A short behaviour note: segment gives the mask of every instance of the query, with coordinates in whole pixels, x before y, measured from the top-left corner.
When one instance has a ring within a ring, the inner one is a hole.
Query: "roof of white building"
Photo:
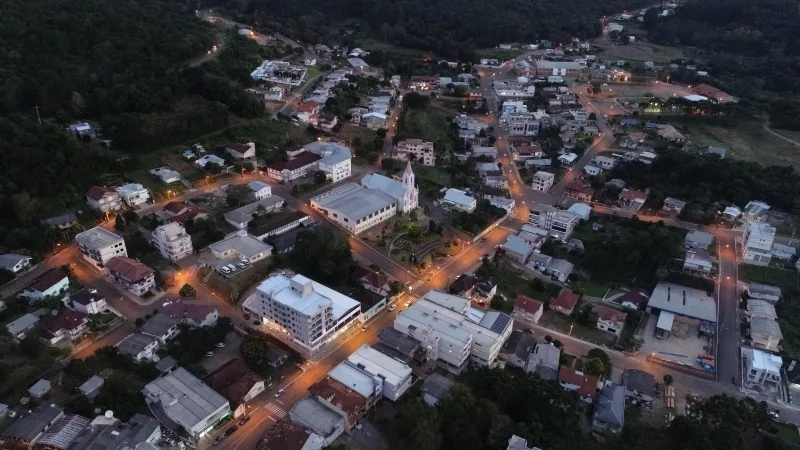
[[[470,300],[456,295],[450,294],[434,289],[426,293],[422,298],[438,305],[459,313],[460,314],[466,314],[471,304]]]
[[[590,205],[583,203],[575,203],[569,207],[567,211],[571,212],[579,216],[584,220],[588,218],[592,210]]]
[[[529,243],[520,237],[515,235],[509,235],[506,240],[502,247],[507,250],[518,254],[528,256],[533,250]]]
[[[410,375],[412,371],[409,365],[397,359],[387,355],[365,344],[348,357],[348,361],[354,364],[363,366],[367,372],[378,375],[378,374],[389,383],[395,385],[399,385],[402,381]]]
[[[783,362],[780,356],[762,351],[754,348],[742,347],[742,353],[749,354],[751,364],[751,368],[763,371],[780,374],[780,370],[782,366]]]
[[[298,274],[290,279],[284,275],[275,275],[263,281],[256,289],[271,296],[274,300],[301,312],[308,314],[330,301],[333,311],[334,320],[338,320],[355,307],[360,307],[360,303],[353,299],[306,277]],[[311,283],[311,291],[304,295],[296,289]]]
[[[254,181],[247,183],[247,185],[251,190],[256,192],[261,190],[265,188],[270,188],[272,187],[268,184],[260,181]]]
[[[329,165],[335,165],[351,159],[352,155],[350,148],[339,144],[329,142],[315,141],[305,146],[305,150],[316,154],[322,157],[321,163]]]
[[[315,203],[322,207],[338,211],[344,215],[354,220],[359,220],[388,206],[397,201],[396,198],[380,190],[368,188],[352,183],[348,183],[341,186],[333,193],[327,193],[314,199]]]
[[[774,305],[769,302],[763,300],[755,299],[747,299],[747,307],[748,311],[751,316],[759,316],[766,317],[774,319],[773,320],[777,318],[777,314]]]
[[[150,396],[159,398],[160,405],[170,418],[184,426],[192,427],[203,421],[220,408],[229,403],[225,398],[182,367],[178,368],[166,375],[156,379],[146,385],[143,390]]]
[[[778,339],[782,339],[782,333],[779,324],[775,320],[764,317],[753,317],[750,322],[750,327],[751,333],[760,333],[769,335]]]
[[[469,207],[473,202],[476,202],[475,198],[470,196],[464,191],[457,189],[449,188],[442,199],[446,202],[465,207]]]
[[[406,192],[406,186],[399,181],[376,173],[370,174],[363,177],[360,184],[365,187],[378,190],[386,193],[396,198],[403,198]]]
[[[656,286],[648,302],[648,306],[664,311],[668,311],[680,315],[699,319],[711,322],[716,322],[717,318],[716,309],[716,303],[706,292],[672,283],[662,282]]]
[[[766,239],[773,239],[776,233],[776,229],[767,223],[763,222],[749,222],[749,231],[748,242],[751,238]]]
[[[344,361],[328,372],[329,377],[341,383],[366,398],[373,396],[375,389],[375,382],[374,378],[363,370],[348,362]]]
[[[148,190],[141,184],[137,183],[129,183],[115,188],[116,192],[123,196],[128,195],[134,194],[139,192]]]
[[[6,328],[10,334],[15,335],[30,327],[39,322],[39,318],[32,314],[28,313],[10,322],[6,326]]]
[[[75,236],[75,241],[82,246],[93,249],[100,249],[116,243],[123,240],[122,237],[101,227],[96,227],[80,233]]]

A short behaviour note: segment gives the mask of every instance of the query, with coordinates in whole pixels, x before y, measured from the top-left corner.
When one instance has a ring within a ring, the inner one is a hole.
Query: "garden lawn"
[[[758,266],[747,264],[740,264],[738,272],[739,278],[746,281],[750,281],[780,287],[784,292],[787,291],[797,290],[800,278],[797,273],[793,271],[769,267]]]
[[[535,299],[546,301],[557,295],[561,288],[557,285],[549,283],[543,280],[541,284],[531,279],[526,279],[521,271],[503,263],[496,267],[493,262],[483,264],[476,273],[480,276],[489,278],[498,283],[498,289],[502,292],[508,294],[510,300],[514,300],[519,293]]]
[[[586,327],[579,324],[570,317],[554,311],[547,311],[542,316],[539,323],[541,325],[582,340],[605,346],[610,348],[615,342],[615,337],[596,328],[592,327]],[[569,328],[572,327],[571,334]]]
[[[398,126],[397,135],[400,140],[410,138],[418,138],[427,141],[432,141],[438,143],[447,152],[452,151],[455,147],[456,143],[455,139],[457,136],[454,132],[444,113],[431,107],[417,109],[407,108],[403,111],[402,116]]]

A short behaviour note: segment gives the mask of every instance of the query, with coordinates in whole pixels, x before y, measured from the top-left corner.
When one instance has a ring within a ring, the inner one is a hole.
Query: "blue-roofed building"
[[[656,129],[658,128],[658,124],[650,122],[648,122],[645,124],[645,128],[650,129]]]
[[[596,431],[602,431],[614,433],[619,433],[622,429],[624,425],[625,397],[625,387],[612,383],[605,386],[599,395],[592,418],[592,428]]]
[[[632,118],[627,118],[629,119],[624,119],[620,121],[620,125],[625,126],[634,126],[639,125],[640,121],[638,119]]]
[[[248,182],[247,186],[251,190],[255,201],[261,200],[271,196],[271,187],[269,184],[259,181]]]

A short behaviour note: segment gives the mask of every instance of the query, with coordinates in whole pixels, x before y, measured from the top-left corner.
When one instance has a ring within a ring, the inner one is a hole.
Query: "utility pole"
[[[41,125],[42,121],[41,123],[41,118],[39,112],[38,105],[35,107],[39,124]]]

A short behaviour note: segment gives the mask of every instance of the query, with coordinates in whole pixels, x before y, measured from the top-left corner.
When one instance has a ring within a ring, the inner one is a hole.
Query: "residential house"
[[[435,406],[448,395],[451,388],[455,385],[454,381],[436,372],[425,379],[420,390],[424,402],[430,406]]]
[[[69,343],[74,343],[81,340],[84,330],[86,330],[88,323],[87,314],[76,310],[64,309],[53,315],[43,315],[39,323],[39,334],[41,339],[50,345],[54,345],[66,340]]]
[[[592,162],[593,164],[601,169],[606,170],[610,170],[614,168],[616,164],[617,159],[607,156],[600,155],[593,157]]]
[[[783,364],[782,358],[777,355],[753,348],[745,347],[741,347],[741,363],[744,368],[744,374],[743,383],[744,387],[752,389],[757,388],[765,392],[776,391],[781,386],[781,368]]]
[[[251,264],[262,260],[268,258],[272,255],[272,246],[265,243],[249,235],[243,229],[235,234],[229,237],[210,245],[209,248],[215,258],[222,260],[229,260],[233,258],[237,261],[244,261]]]
[[[272,347],[267,350],[266,354],[266,358],[270,367],[277,368],[281,366],[288,360],[289,356],[288,352],[278,347]]]
[[[266,165],[266,171],[268,176],[283,183],[286,183],[305,176],[313,170],[318,169],[319,161],[322,157],[311,152],[304,151],[288,161],[279,161]]]
[[[638,212],[644,204],[648,195],[647,191],[644,192],[630,189],[623,189],[618,198],[619,204],[621,208],[634,213]]]
[[[561,366],[558,372],[558,381],[562,388],[569,391],[574,391],[578,392],[580,399],[587,403],[592,403],[597,396],[598,390],[599,378],[594,375],[590,375],[571,367]]]
[[[191,237],[186,231],[182,224],[176,222],[159,226],[151,233],[152,239],[151,243],[165,259],[172,261],[177,261],[186,257],[193,253],[193,247]]]
[[[259,181],[252,181],[247,184],[248,188],[252,191],[252,196],[255,201],[262,200],[272,195],[271,188],[269,184]]]
[[[19,296],[27,299],[32,303],[48,298],[58,298],[66,292],[69,286],[70,281],[66,272],[59,268],[53,268],[46,271],[36,278],[19,293]]]
[[[167,184],[179,182],[181,178],[181,174],[178,172],[169,168],[169,167],[164,166],[158,168],[152,169],[148,171],[150,175],[160,180],[162,183]]]
[[[91,209],[105,213],[111,211],[119,210],[122,206],[122,200],[120,196],[116,191],[109,188],[98,186],[92,186],[85,195],[87,204]]]
[[[324,131],[332,132],[339,122],[337,116],[329,114],[324,114],[319,117],[317,127]]]
[[[156,287],[155,282],[155,274],[154,270],[137,260],[125,257],[115,257],[107,262],[106,269],[112,278],[125,289],[138,296],[142,296]]]
[[[469,213],[473,212],[477,206],[477,202],[475,198],[469,195],[464,191],[453,188],[448,188],[441,202],[454,209]]]
[[[559,348],[550,343],[544,342],[538,342],[530,355],[526,364],[524,370],[529,373],[535,372],[539,374],[541,378],[548,380],[556,380],[558,375],[558,371],[561,352]]]
[[[99,393],[104,383],[104,379],[98,375],[94,375],[81,385],[78,389],[87,399],[93,400]]]
[[[771,303],[763,300],[759,300],[751,298],[747,300],[747,313],[750,318],[763,317],[772,320],[777,320],[778,317],[774,305]]]
[[[749,221],[745,233],[745,245],[743,261],[748,264],[764,266],[768,265],[772,257],[772,248],[774,241],[776,232],[776,228],[764,222],[755,222]]]
[[[544,302],[522,295],[518,295],[515,301],[513,311],[513,315],[517,318],[536,324],[540,319],[544,310]]]
[[[36,327],[39,322],[39,318],[32,314],[28,313],[6,324],[6,331],[14,338],[20,340],[25,338],[27,333]]]
[[[356,272],[355,276],[364,288],[370,291],[384,296],[388,295],[390,290],[389,279],[385,274],[361,267],[359,267]]]
[[[517,160],[524,161],[532,159],[538,159],[543,157],[544,153],[541,147],[537,144],[532,144],[526,145],[515,146],[513,154]]]
[[[662,211],[667,214],[680,214],[684,208],[686,204],[686,202],[674,198],[668,197],[664,201],[662,208]]]
[[[243,160],[255,158],[256,152],[255,143],[251,142],[248,142],[244,144],[232,142],[225,144],[225,152],[235,159],[239,160]]]
[[[521,238],[515,235],[509,235],[504,244],[500,247],[505,250],[506,257],[507,256],[522,264],[526,264],[528,258],[533,251],[533,249],[530,244]]]
[[[309,393],[314,396],[326,406],[341,414],[345,418],[344,429],[345,433],[350,433],[352,429],[362,417],[370,411],[379,397],[375,394],[375,387],[371,384],[376,381],[369,375],[355,367],[350,365],[345,361],[334,369],[329,376],[321,380],[309,387]],[[343,373],[336,373],[337,377],[330,376],[338,370]],[[345,384],[336,378],[342,378],[349,384]]]
[[[315,433],[311,428],[295,423],[288,417],[284,417],[275,422],[268,430],[263,438],[254,449],[259,450],[315,450],[322,449],[325,442],[325,438]]]
[[[497,293],[498,283],[490,279],[482,279],[477,285],[475,289],[475,299],[479,302],[489,303],[494,297]]]
[[[552,262],[553,258],[550,256],[539,253],[535,251],[533,254],[531,254],[528,260],[527,266],[537,271],[541,272],[545,272],[548,266]],[[524,232],[519,234],[522,235]]]
[[[724,158],[728,150],[722,147],[714,146],[709,146],[706,153],[718,156],[721,160],[722,159]]]
[[[627,313],[608,307],[598,305],[593,308],[593,310],[597,316],[597,320],[596,327],[601,330],[611,333],[617,336],[620,336],[625,324],[625,321],[627,317]]]
[[[475,289],[479,282],[478,278],[470,274],[461,274],[450,284],[449,290],[451,293],[467,299],[472,299],[475,294]]]
[[[127,257],[127,251],[124,239],[118,235],[101,227],[96,227],[89,230],[79,233],[75,236],[75,240],[82,255],[83,259],[102,270],[112,258],[119,257]]]
[[[212,389],[228,400],[235,419],[247,415],[246,403],[252,400],[265,390],[265,379],[249,369],[245,363],[240,358],[233,358],[206,376],[203,381]]]
[[[40,406],[30,413],[21,417],[14,421],[4,430],[0,434],[0,438],[6,448],[32,448],[41,439],[43,435],[61,419],[65,417],[63,408],[52,404],[46,404]]]
[[[714,239],[714,235],[709,233],[695,230],[691,230],[687,235],[685,239],[684,246],[687,248],[693,248],[706,249],[713,243]]]
[[[542,171],[537,171],[533,176],[532,183],[531,187],[535,190],[544,192],[548,192],[552,187],[554,183],[555,175],[551,173]]]
[[[567,211],[577,215],[581,220],[588,220],[591,214],[592,209],[590,205],[583,203],[573,203],[567,210]]]
[[[250,222],[256,217],[275,211],[284,206],[285,202],[280,196],[270,196],[235,209],[228,212],[223,215],[226,222],[233,226],[238,230],[245,230]]]
[[[770,351],[779,351],[779,344],[783,337],[779,324],[773,319],[762,317],[752,317],[750,320],[750,336],[754,347]]]
[[[182,319],[160,312],[149,319],[143,324],[139,331],[142,334],[156,338],[161,345],[165,345],[172,339],[180,333],[180,328],[178,325]]]
[[[537,229],[542,229],[551,236],[565,242],[569,239],[575,227],[580,222],[580,216],[572,212],[560,210],[550,205],[542,203],[536,203],[530,209],[528,222]]]
[[[78,224],[78,220],[76,215],[73,211],[59,215],[50,217],[43,219],[40,223],[48,227],[53,228],[57,228],[60,230],[66,230],[71,228]]]
[[[739,208],[734,205],[728,205],[724,210],[722,215],[724,220],[732,222],[736,221],[740,217],[742,212]]]
[[[554,259],[546,266],[546,273],[555,278],[563,283],[567,281],[574,268],[574,265],[568,261],[563,259]]]
[[[150,196],[148,189],[141,184],[137,183],[130,183],[118,187],[115,189],[124,203],[130,207],[135,207],[145,203],[149,200]]]
[[[349,295],[360,304],[360,310],[361,314],[358,318],[360,322],[367,322],[386,308],[387,300],[387,296],[379,294],[362,287],[358,287]]]
[[[209,154],[195,160],[194,164],[204,170],[208,164],[213,164],[221,168],[225,167],[225,160],[217,155]]]
[[[564,197],[586,203],[590,203],[595,194],[595,189],[591,187],[591,186],[580,181],[573,181],[566,186],[564,192]]]
[[[710,254],[706,250],[699,248],[689,250],[686,252],[683,266],[683,270],[688,273],[704,276],[708,276],[711,274],[713,267]]]
[[[671,125],[659,125],[658,127],[657,134],[664,139],[674,142],[681,143],[685,141],[685,136],[679,132],[676,128]]]
[[[633,288],[623,294],[620,298],[620,302],[622,307],[627,309],[636,310],[640,309],[641,305],[645,304],[648,299],[648,297],[644,290],[637,288]]]
[[[600,393],[595,406],[594,412],[592,416],[592,429],[596,431],[612,433],[616,434],[620,433],[624,425],[625,399],[625,387],[611,383],[607,383]]]
[[[413,91],[432,91],[438,89],[440,80],[438,76],[410,76],[409,89]]]
[[[532,334],[522,330],[516,330],[511,333],[508,339],[503,345],[499,354],[499,359],[505,361],[505,364],[522,369],[524,369],[530,354],[535,348],[536,342]]]
[[[305,150],[321,157],[318,163],[318,169],[326,174],[326,178],[334,183],[350,177],[352,174],[352,162],[353,155],[351,149],[347,146],[335,142],[327,141],[316,141],[304,146]]]
[[[195,205],[186,202],[176,201],[165,204],[160,213],[156,211],[156,215],[161,218],[167,223],[176,223],[185,224],[192,220],[205,218],[208,214]]]
[[[205,432],[231,413],[229,402],[222,396],[182,367],[179,367],[173,371],[150,382],[143,388],[142,392],[147,402],[158,406],[168,418],[184,429],[188,435],[195,439],[201,437]]]
[[[509,440],[508,446],[505,450],[542,450],[537,447],[528,447],[527,440],[521,437],[516,435],[512,435],[512,436]]]
[[[158,341],[155,337],[136,332],[129,335],[116,345],[119,353],[130,357],[137,362],[152,360],[155,355],[159,345]]]
[[[213,304],[200,302],[190,297],[182,297],[168,301],[169,304],[161,309],[161,313],[188,325],[194,327],[211,327],[215,326],[219,317],[218,310]]]
[[[29,267],[32,259],[30,256],[9,253],[0,255],[0,268],[4,269],[14,274],[17,274]]]
[[[588,165],[584,166],[583,170],[585,174],[591,177],[599,175],[601,173],[601,169],[598,167],[591,165]]]
[[[571,291],[564,289],[550,302],[550,309],[551,309],[565,315],[571,315],[578,301],[579,296]]]
[[[360,123],[363,124],[368,128],[372,130],[385,129],[387,128],[387,115],[376,111],[371,111],[367,113],[362,115],[361,118]]]
[[[44,379],[40,379],[30,387],[27,391],[33,399],[41,399],[45,395],[52,389],[52,385],[50,381]]]
[[[493,146],[473,146],[471,152],[472,156],[476,158],[484,158],[493,161],[497,160],[497,148]]]
[[[394,149],[394,155],[397,159],[425,165],[426,166],[434,166],[436,159],[433,142],[429,141],[424,141],[420,139],[407,139],[398,142]]]

